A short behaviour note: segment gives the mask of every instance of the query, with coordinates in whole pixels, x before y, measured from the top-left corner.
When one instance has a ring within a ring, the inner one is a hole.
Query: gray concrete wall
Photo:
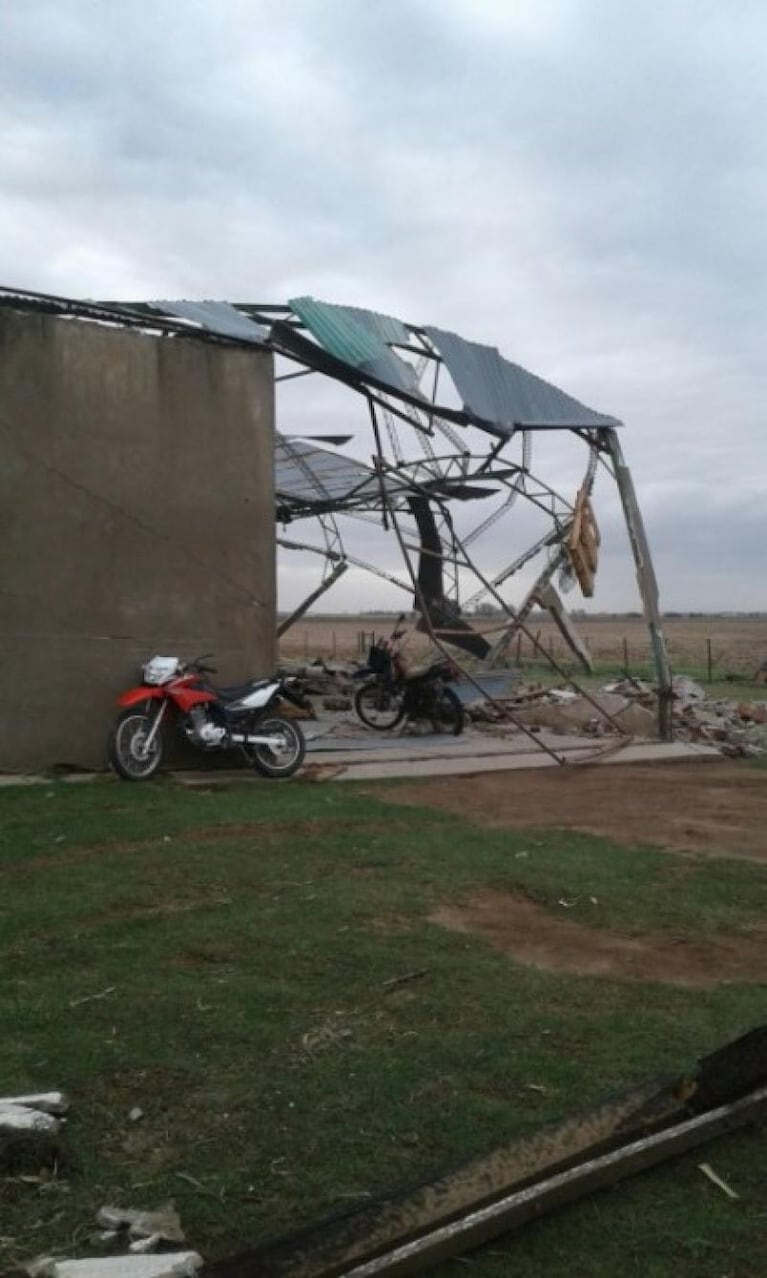
[[[273,486],[274,393],[270,354],[31,314],[0,312],[0,769],[14,771],[62,765],[102,767],[116,693],[135,682],[138,665],[155,651],[190,657],[214,651],[222,682],[233,682],[272,670],[275,658],[275,541]]]

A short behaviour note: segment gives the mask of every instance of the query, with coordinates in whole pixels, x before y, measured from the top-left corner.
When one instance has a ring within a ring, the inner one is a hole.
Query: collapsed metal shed
[[[528,634],[527,621],[534,606],[549,607],[579,664],[589,666],[588,651],[553,582],[565,589],[576,583],[587,598],[592,595],[599,561],[599,532],[592,499],[597,475],[607,476],[618,487],[655,663],[661,735],[669,736],[671,685],[655,575],[638,501],[619,439],[620,419],[587,406],[555,385],[505,358],[499,351],[433,325],[414,324],[361,307],[332,304],[304,296],[280,304],[159,299],[133,303],[93,303],[8,290],[0,291],[0,305],[40,310],[121,325],[147,327],[169,339],[182,334],[200,341],[255,346],[270,350],[288,370],[275,378],[277,386],[309,375],[330,378],[360,395],[370,445],[370,464],[320,446],[324,441],[281,429],[276,452],[276,518],[283,527],[280,545],[317,553],[323,565],[321,582],[287,622],[294,621],[351,566],[365,567],[413,597],[422,625],[439,648],[446,644],[492,665],[503,660],[515,635]],[[358,556],[342,535],[338,516],[376,521],[396,538],[405,572],[395,573]],[[583,457],[577,482],[566,490],[533,465],[534,440],[552,432],[564,432],[579,444]],[[528,544],[506,531],[513,553],[503,566],[490,570],[483,561],[482,541],[512,516],[519,501],[534,509],[545,523]],[[492,633],[480,633],[471,617],[485,600],[502,616]],[[468,531],[459,530],[454,511],[477,510],[477,521]],[[286,536],[286,527],[303,520],[313,535]],[[520,595],[516,584],[534,569],[534,582]],[[543,649],[540,656],[560,668]]]

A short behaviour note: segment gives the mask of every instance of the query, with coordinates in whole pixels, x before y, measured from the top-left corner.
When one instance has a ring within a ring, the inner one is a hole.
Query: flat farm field
[[[710,670],[712,678],[725,679],[729,674],[749,678],[767,658],[767,617],[706,616],[670,617],[663,623],[673,669],[705,676]],[[284,659],[353,658],[364,654],[372,636],[389,635],[396,619],[391,615],[317,615],[302,618],[281,640],[280,651]],[[627,668],[638,673],[649,669],[651,660],[647,628],[642,618],[630,615],[596,615],[580,619],[577,624],[598,668]],[[532,616],[526,628],[527,633],[514,641],[511,654],[523,664],[537,664],[540,660],[530,636],[534,636],[558,660],[568,661],[570,656],[553,622],[547,617]],[[497,618],[476,618],[476,628],[486,633],[491,644],[500,634]],[[428,647],[428,640],[411,629],[407,642],[409,650],[414,656]]]

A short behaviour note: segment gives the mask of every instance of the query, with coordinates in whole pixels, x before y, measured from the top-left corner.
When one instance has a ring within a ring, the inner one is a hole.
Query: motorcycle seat
[[[431,673],[434,667],[432,663],[411,668],[406,671],[404,675],[404,681],[409,682],[423,678]]]
[[[249,694],[259,687],[263,686],[271,680],[266,679],[249,680],[246,684],[225,687],[221,687],[210,685],[212,691],[223,701],[235,701]]]

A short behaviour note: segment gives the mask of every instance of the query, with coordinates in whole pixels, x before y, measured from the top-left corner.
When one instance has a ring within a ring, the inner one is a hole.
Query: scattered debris
[[[708,1163],[698,1164],[698,1169],[731,1200],[738,1200],[739,1196],[713,1169]]]
[[[425,968],[409,972],[397,977],[387,979],[382,983],[384,988],[387,992],[404,984],[408,983],[426,976],[429,972],[429,968]]]
[[[97,1239],[103,1243],[128,1242],[128,1254],[79,1259],[50,1256],[37,1257],[25,1267],[29,1278],[192,1278],[203,1265],[202,1258],[194,1251],[161,1251],[166,1244],[176,1244],[186,1241],[178,1215],[171,1201],[152,1211],[105,1206],[100,1209],[96,1218],[101,1231]]]
[[[0,1170],[20,1173],[27,1171],[37,1173],[42,1168],[53,1166],[59,1158],[60,1150],[58,1138],[68,1106],[66,1099],[60,1091],[0,1099]]]
[[[349,712],[352,708],[352,701],[348,696],[340,695],[325,696],[322,700],[322,705],[325,710],[336,712]]]
[[[19,1105],[8,1104],[0,1106],[0,1136],[27,1132],[31,1133],[56,1134],[60,1128],[60,1120],[53,1115]]]
[[[69,1006],[72,1009],[88,1002],[100,1000],[105,998],[115,992],[116,987],[109,987],[106,989],[94,994],[81,997],[70,1001]]]
[[[147,1254],[156,1252],[161,1245],[163,1240],[161,1234],[153,1234],[145,1238],[141,1238],[134,1241],[129,1244],[128,1252],[136,1254]]]
[[[153,1211],[149,1211],[109,1206],[102,1207],[97,1214],[97,1223],[103,1230],[114,1230],[127,1229],[131,1240],[154,1238],[168,1242],[184,1242],[185,1238],[179,1217],[171,1201]]]
[[[69,1103],[62,1091],[37,1091],[25,1097],[0,1097],[0,1109],[5,1109],[12,1105],[23,1105],[23,1109],[36,1109],[44,1114],[65,1114],[69,1107]]]
[[[203,1265],[202,1258],[193,1250],[154,1256],[134,1255],[80,1259],[58,1259],[51,1257],[40,1257],[25,1267],[29,1278],[194,1278]]]
[[[500,732],[512,717],[533,731],[543,728],[560,733],[594,737],[618,736],[618,729],[636,739],[658,739],[656,690],[652,684],[642,678],[626,677],[608,682],[587,698],[566,687],[546,688],[522,685],[515,689],[513,695],[491,701],[477,700],[466,707],[467,714],[477,727]],[[673,736],[677,740],[712,745],[729,757],[751,757],[767,752],[767,702],[748,702],[708,697],[704,687],[688,676],[679,674],[672,681],[673,698],[672,711]]]
[[[61,1116],[67,1113],[69,1106],[68,1101],[63,1092],[53,1091],[53,1092],[29,1094],[12,1097],[0,1097],[0,1109],[12,1106],[19,1106],[48,1114]]]

